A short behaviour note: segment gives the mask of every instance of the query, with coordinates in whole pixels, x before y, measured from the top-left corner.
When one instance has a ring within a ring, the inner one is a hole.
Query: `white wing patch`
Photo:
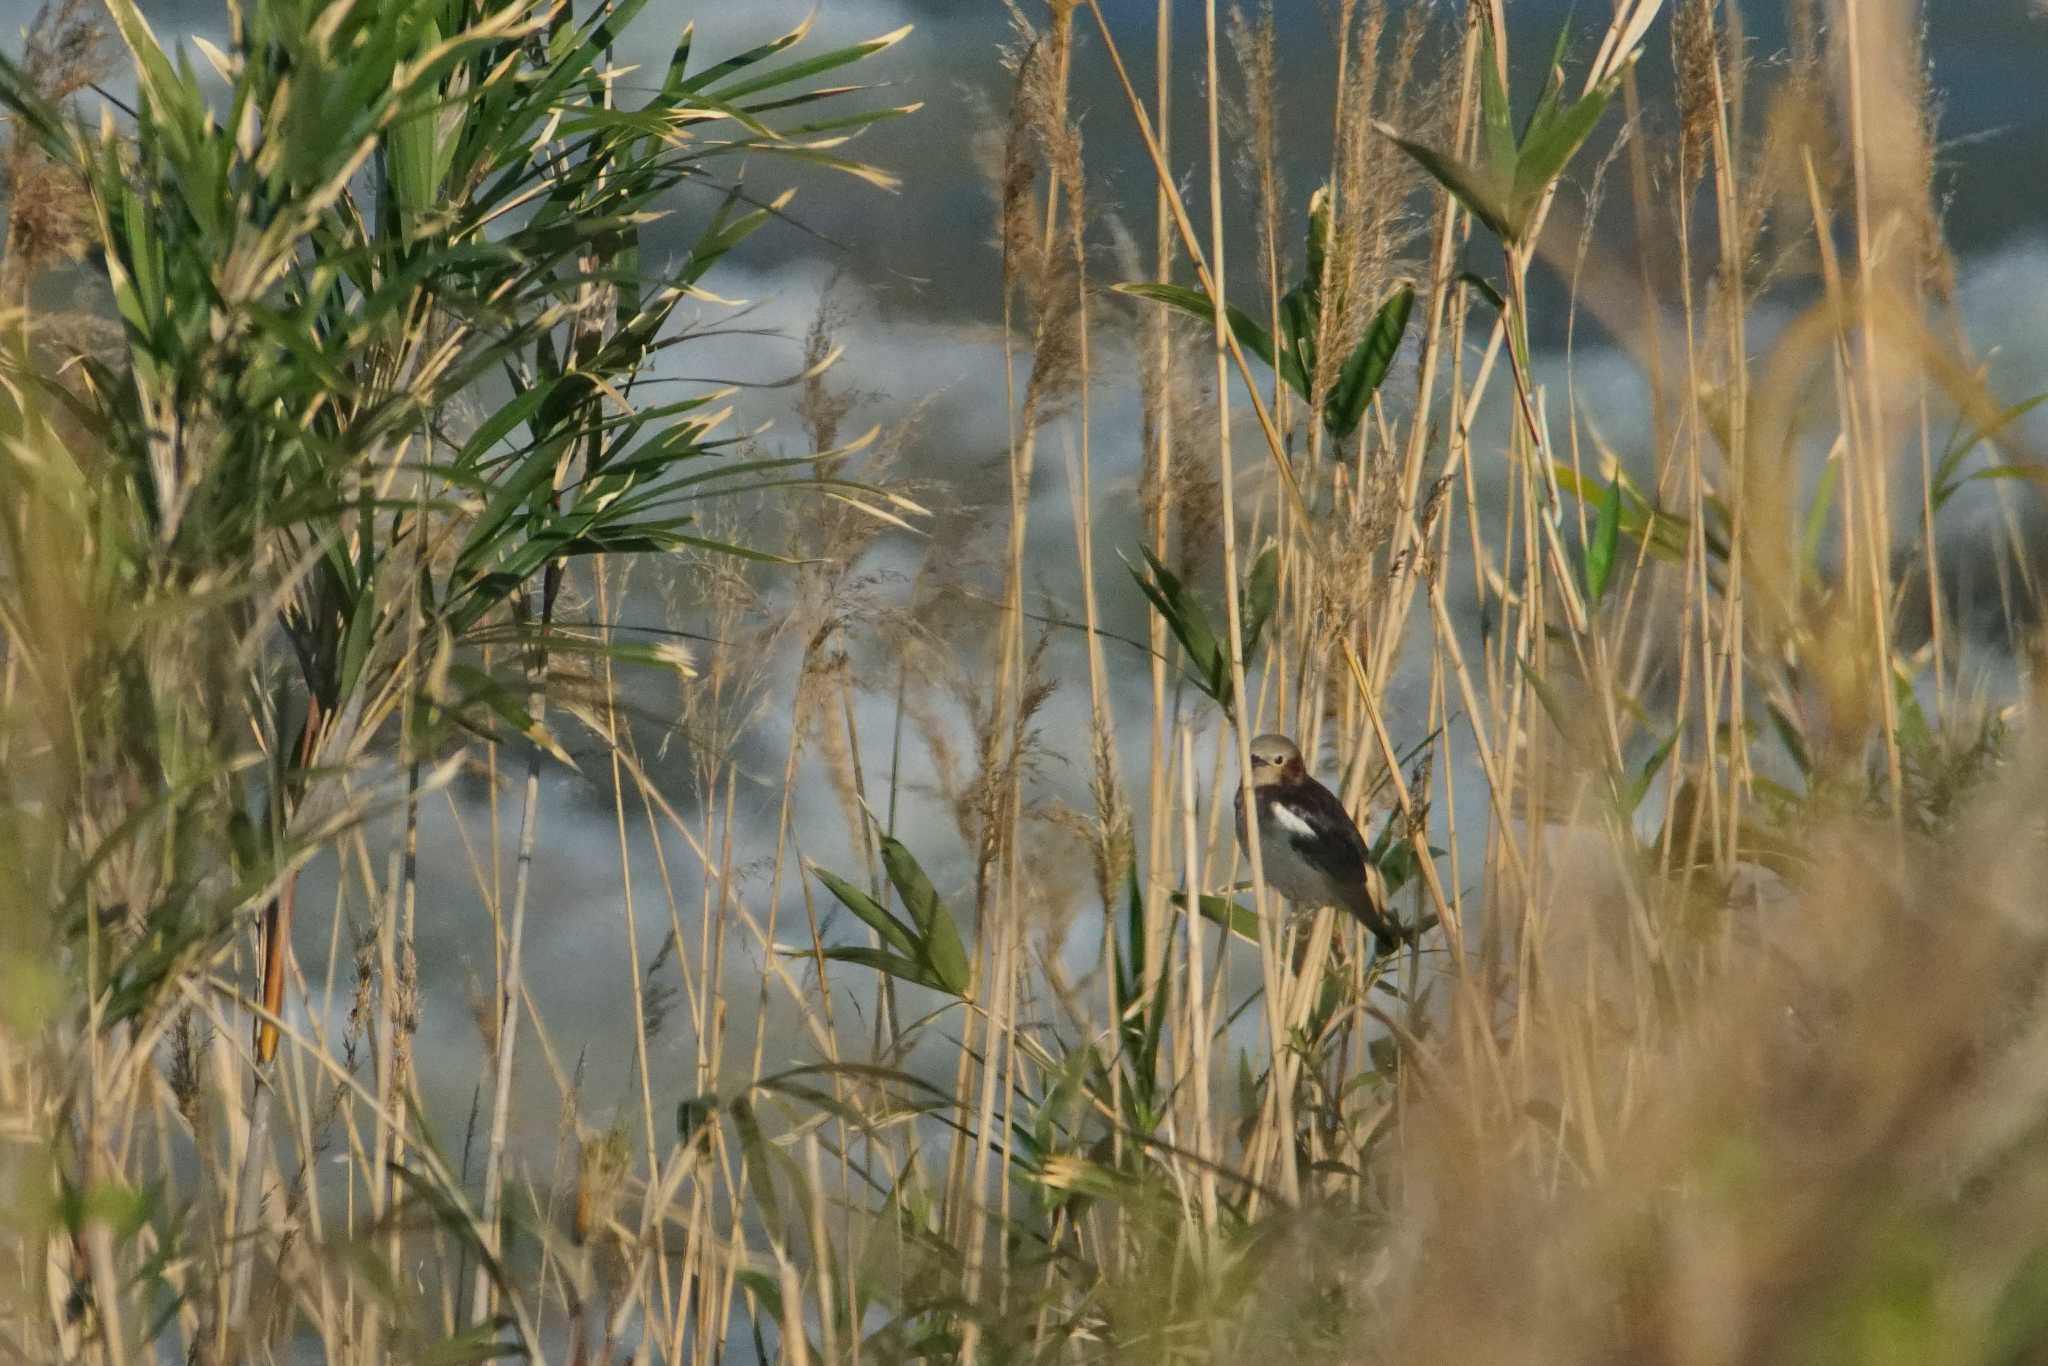
[[[1271,803],[1269,808],[1275,821],[1284,829],[1298,838],[1313,839],[1317,836],[1312,826],[1283,802],[1276,801]]]

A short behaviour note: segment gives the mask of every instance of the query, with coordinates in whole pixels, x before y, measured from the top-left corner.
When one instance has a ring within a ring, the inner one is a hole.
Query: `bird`
[[[1382,884],[1363,836],[1337,796],[1307,772],[1299,747],[1286,735],[1268,732],[1250,741],[1248,780],[1240,787],[1236,803],[1236,831],[1241,846],[1247,849],[1247,792],[1256,809],[1265,883],[1301,908],[1341,907],[1359,919],[1372,933],[1380,956],[1393,952],[1407,935],[1397,921],[1386,912],[1380,892]]]

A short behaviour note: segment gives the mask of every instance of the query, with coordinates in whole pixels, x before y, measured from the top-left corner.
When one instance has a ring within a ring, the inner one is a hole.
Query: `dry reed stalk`
[[[1205,53],[1208,82],[1209,242],[1209,290],[1214,321],[1217,418],[1217,456],[1222,504],[1222,576],[1225,590],[1229,672],[1233,697],[1240,699],[1233,716],[1239,773],[1250,773],[1250,742],[1255,721],[1247,712],[1241,607],[1236,587],[1240,582],[1236,541],[1238,530],[1234,503],[1235,475],[1230,434],[1229,354],[1234,342],[1226,315],[1223,185],[1215,2],[1205,4]],[[1266,1154],[1260,1142],[1270,1145],[1279,1168],[1279,1188],[1289,1203],[1300,1199],[1300,1182],[1293,1143],[1292,1075],[1287,1052],[1279,949],[1274,941],[1257,822],[1247,822],[1246,848],[1253,875],[1253,904],[1260,931],[1261,964],[1265,982],[1265,1016],[1275,1078],[1270,1090],[1271,1116],[1247,1147],[1248,1168],[1255,1180],[1264,1180]]]
[[[976,902],[977,949],[972,993],[987,1009],[978,1048],[971,1027],[963,1044],[959,1092],[966,1135],[954,1143],[946,1183],[949,1226],[962,1248],[962,1290],[971,1302],[980,1294],[988,1241],[988,1173],[998,1093],[1010,1065],[1022,958],[1020,859],[1024,729],[1029,715],[1024,596],[1030,502],[1040,428],[1071,392],[1078,339],[1068,314],[1070,295],[1059,279],[1063,261],[1056,234],[1063,202],[1071,217],[1081,201],[1078,146],[1066,112],[1072,5],[1056,4],[1045,36],[1032,33],[1019,12],[1012,12],[1023,36],[1000,174],[998,206],[1003,262],[1003,356],[1008,445],[1008,527],[1002,610],[994,653],[995,685],[983,747],[984,782],[995,782],[985,812]],[[1031,372],[1022,396],[1015,392],[1015,298],[1021,291],[1032,309]],[[1043,159],[1046,182],[1042,223],[1032,221],[1033,147]],[[962,1358],[976,1359],[979,1326],[970,1320],[962,1333]],[[1007,1205],[1007,1182],[998,1198]]]
[[[1144,462],[1140,491],[1146,543],[1159,562],[1168,563],[1182,471],[1177,452],[1189,422],[1173,325],[1161,309],[1144,314],[1140,376]],[[1151,716],[1146,805],[1149,820],[1143,906],[1148,946],[1166,944],[1171,926],[1167,898],[1173,882],[1174,840],[1172,814],[1175,805],[1169,732],[1167,626],[1158,614],[1147,614]],[[1174,68],[1171,0],[1158,0],[1154,20],[1155,122],[1162,162],[1171,157],[1171,118]],[[1169,186],[1161,180],[1153,188],[1154,227],[1150,275],[1163,284],[1173,278],[1177,239]],[[1188,986],[1191,1013],[1199,1001],[1198,976]],[[1121,1073],[1112,1084],[1111,1105],[1120,1105]],[[1115,930],[1105,923],[1105,945]],[[1147,963],[1147,986],[1155,980]]]
[[[538,837],[542,745],[531,737],[524,742],[525,762],[520,811],[520,830],[515,851],[515,876],[508,923],[503,928],[503,965],[493,999],[493,1037],[492,1100],[488,1120],[480,1215],[487,1251],[495,1255],[501,1250],[498,1231],[505,1175],[505,1156],[510,1134],[512,1071],[524,990],[523,963],[526,914]],[[527,668],[529,680],[528,712],[536,725],[545,725],[548,694],[541,682],[545,672],[544,646],[530,647]],[[486,1267],[479,1263],[472,1280],[469,1317],[471,1325],[486,1323],[493,1313],[494,1289]],[[555,487],[561,488],[567,461],[556,470]],[[552,614],[552,601],[547,601],[540,615],[544,623]]]

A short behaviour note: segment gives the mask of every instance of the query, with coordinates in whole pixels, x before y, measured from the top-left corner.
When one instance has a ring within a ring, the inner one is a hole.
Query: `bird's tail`
[[[1416,943],[1440,922],[1435,913],[1427,913],[1413,926],[1404,925],[1388,907],[1390,894],[1380,870],[1367,860],[1363,899],[1352,908],[1374,935],[1376,956],[1385,957],[1397,952],[1404,946]]]
[[[1426,914],[1421,921],[1413,926],[1405,925],[1391,913],[1381,912],[1370,919],[1369,926],[1374,934],[1376,954],[1383,957],[1396,953],[1405,946],[1416,943],[1440,922],[1434,913]]]

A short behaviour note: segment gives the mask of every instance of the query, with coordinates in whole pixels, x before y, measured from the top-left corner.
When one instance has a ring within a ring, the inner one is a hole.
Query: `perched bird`
[[[1379,896],[1380,879],[1369,858],[1368,846],[1338,797],[1308,773],[1297,745],[1283,734],[1264,734],[1251,741],[1249,777],[1237,796],[1236,827],[1240,845],[1245,847],[1247,788],[1256,810],[1265,883],[1302,908],[1339,906],[1359,918],[1374,935],[1379,954],[1391,953],[1405,936],[1401,926],[1387,912]]]

